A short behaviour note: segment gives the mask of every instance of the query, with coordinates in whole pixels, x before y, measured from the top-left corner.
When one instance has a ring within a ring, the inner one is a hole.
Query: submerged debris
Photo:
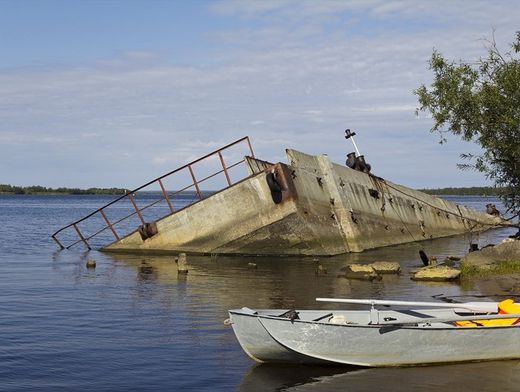
[[[417,281],[450,281],[458,279],[461,273],[460,269],[455,268],[447,266],[440,265],[436,266],[430,266],[421,268],[412,273],[411,279]]]
[[[467,251],[472,252],[474,252],[479,250],[478,246],[479,245],[475,243],[471,243],[470,246],[469,250]]]
[[[435,256],[428,256],[423,250],[419,250],[419,255],[424,266],[432,266],[437,265],[437,257]]]
[[[455,261],[460,261],[461,259],[461,257],[456,256],[452,256],[450,255],[446,257],[446,260]]]
[[[382,280],[381,276],[376,272],[372,266],[366,265],[356,264],[352,264],[347,266],[345,276],[347,279],[370,280],[368,281],[377,280]]]
[[[370,266],[379,274],[398,274],[401,272],[401,268],[398,262],[396,262],[378,261],[380,262],[374,262],[368,265]]]
[[[178,265],[178,274],[186,274],[188,273],[188,269],[187,258],[186,253],[180,253],[178,256],[177,260],[176,258],[176,262]]]

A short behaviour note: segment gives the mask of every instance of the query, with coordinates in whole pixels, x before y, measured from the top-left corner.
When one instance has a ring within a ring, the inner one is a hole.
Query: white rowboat
[[[239,342],[246,353],[258,362],[330,363],[365,366],[403,366],[455,362],[492,360],[520,358],[520,328],[515,324],[520,318],[520,311],[503,315],[499,311],[500,303],[491,302],[449,303],[319,298],[320,301],[327,301],[370,305],[370,310],[303,310],[299,311],[242,309],[229,311],[231,324]],[[375,309],[377,305],[405,307],[402,309]],[[512,309],[520,308],[515,304]]]

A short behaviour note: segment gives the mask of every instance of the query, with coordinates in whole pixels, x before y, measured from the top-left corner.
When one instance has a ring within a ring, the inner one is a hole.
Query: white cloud
[[[247,134],[251,136],[258,156],[270,161],[283,160],[285,147],[316,153],[326,153],[340,163],[350,146],[343,141],[343,130],[348,127],[358,131],[359,143],[379,175],[413,186],[422,186],[435,167],[445,167],[443,176],[432,177],[433,185],[453,185],[461,181],[455,166],[459,152],[468,147],[453,140],[448,148],[438,148],[435,137],[427,135],[430,124],[428,116],[415,117],[416,99],[411,91],[432,78],[426,64],[434,46],[450,58],[475,59],[484,54],[480,38],[491,35],[492,27],[500,26],[496,33],[497,42],[503,46],[512,40],[520,15],[518,8],[484,2],[469,2],[361,1],[250,1],[224,1],[210,6],[218,14],[254,22],[233,30],[212,32],[212,42],[221,50],[217,61],[171,63],[151,51],[134,50],[122,53],[119,57],[73,67],[40,68],[34,67],[15,70],[0,70],[0,168],[19,161],[12,154],[31,154],[37,146],[60,167],[60,176],[55,174],[53,165],[33,179],[34,171],[17,169],[2,172],[3,182],[40,182],[44,185],[72,185],[87,186],[136,185]],[[88,173],[83,169],[81,178],[71,174],[78,160],[92,163]],[[482,177],[464,174],[464,178],[482,182]]]

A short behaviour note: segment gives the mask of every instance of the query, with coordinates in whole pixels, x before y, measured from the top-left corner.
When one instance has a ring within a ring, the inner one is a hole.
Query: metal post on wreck
[[[345,129],[345,138],[351,140],[355,149],[355,153],[353,152],[348,154],[347,157],[346,165],[351,168],[362,172],[369,173],[371,169],[371,165],[367,164],[365,160],[364,155],[361,155],[353,137],[357,134],[349,129]],[[356,155],[357,152],[357,157]]]
[[[345,132],[345,138],[347,139],[351,139],[352,142],[358,156],[360,156],[361,155],[357,146],[355,142],[354,137],[357,134],[349,129],[346,129]]]

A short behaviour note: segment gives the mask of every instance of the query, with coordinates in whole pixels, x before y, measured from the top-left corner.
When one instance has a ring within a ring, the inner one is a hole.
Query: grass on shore
[[[520,273],[520,260],[516,261],[500,261],[488,267],[484,268],[480,268],[473,265],[469,265],[465,263],[461,263],[460,269],[461,271],[461,279],[465,279],[469,280],[481,278],[498,275],[503,275],[516,274]]]

